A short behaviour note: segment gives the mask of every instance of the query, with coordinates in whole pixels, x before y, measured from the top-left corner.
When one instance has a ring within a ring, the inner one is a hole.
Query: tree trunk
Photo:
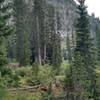
[[[37,44],[36,49],[37,54],[36,57],[36,61],[40,66],[42,64],[41,57],[41,51],[40,44],[40,40],[39,27],[39,21],[37,16],[36,18],[36,22],[37,34],[36,33],[37,37],[36,39],[38,40],[36,40],[37,42],[36,46]]]
[[[44,44],[44,61],[46,61],[46,44]]]

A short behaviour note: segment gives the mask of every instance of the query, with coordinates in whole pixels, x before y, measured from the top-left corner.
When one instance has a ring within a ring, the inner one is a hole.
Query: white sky
[[[100,19],[100,0],[86,0],[86,4],[88,7],[88,11],[91,16],[91,13],[94,13],[96,17],[99,17]],[[75,0],[75,1],[76,1],[77,0]]]

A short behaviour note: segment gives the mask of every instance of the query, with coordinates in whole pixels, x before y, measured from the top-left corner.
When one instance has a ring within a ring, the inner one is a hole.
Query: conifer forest
[[[100,17],[95,17],[94,13],[89,16],[86,0],[75,0],[77,1],[71,0],[0,0],[0,100],[100,100]]]

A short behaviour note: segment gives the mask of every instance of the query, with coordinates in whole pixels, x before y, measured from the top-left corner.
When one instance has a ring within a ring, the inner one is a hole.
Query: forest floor
[[[52,82],[51,88],[52,94],[55,97],[64,96],[63,86],[64,86],[65,71],[67,70],[69,65],[68,66],[68,62],[67,64],[65,60],[62,64],[62,65],[60,69],[60,74],[56,76],[54,76],[52,75],[52,71],[50,67],[51,66],[45,65],[47,66],[41,66],[40,69],[38,77],[38,79],[40,83],[39,84],[35,77],[33,77],[33,75],[32,70],[30,66],[28,67],[22,67],[14,69],[13,68],[14,73],[13,78],[9,79],[8,77],[5,79],[9,81],[10,79],[10,83],[9,84],[13,86],[8,86],[7,90],[8,94],[8,97],[11,98],[6,100],[41,100],[40,98],[42,98],[42,95],[46,94],[49,88],[50,82]],[[98,66],[96,72],[98,77],[97,78],[97,85],[99,86],[98,89],[99,91],[100,87],[100,69]],[[12,79],[12,83],[11,81]],[[7,99],[3,99],[5,100]]]

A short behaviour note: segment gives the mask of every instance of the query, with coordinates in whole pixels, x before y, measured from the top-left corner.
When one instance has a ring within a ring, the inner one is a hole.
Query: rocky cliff
[[[75,19],[76,19],[78,15],[76,13],[76,7],[77,5],[74,0],[46,0],[47,4],[52,5],[55,7],[56,11],[58,11],[60,14],[62,27],[60,31],[62,36],[62,37],[66,37],[68,32],[71,33],[75,33],[74,30],[74,25]],[[96,36],[96,32],[95,34],[96,30],[96,27],[97,25],[100,26],[100,22],[99,18],[95,18],[95,16],[93,15],[91,16],[89,16],[90,22],[90,29],[91,35],[95,40]],[[32,4],[33,0],[30,0],[30,2],[28,2],[31,7],[32,7]],[[25,0],[27,1],[29,0]]]
[[[77,15],[75,10],[76,8],[76,3],[72,0],[47,0],[48,4],[49,4],[53,5],[56,9],[56,12],[57,10],[60,14],[62,26],[61,32],[62,34],[62,36],[66,36],[67,32],[75,31],[74,30],[74,26],[73,28],[74,20],[75,20]]]
[[[74,0],[47,0],[48,4],[49,4],[53,5],[56,9],[56,10],[60,12],[61,16],[62,24],[62,28],[61,33],[62,31],[63,36],[66,36],[67,32],[74,32],[74,25],[75,19],[76,19],[78,15],[76,13],[76,7],[77,5]],[[89,16],[90,22],[90,27],[91,31],[90,29],[92,37],[96,38],[94,37],[96,37],[95,31],[97,30],[95,30],[97,25],[100,26],[100,22],[99,18],[95,18],[95,16],[93,15],[91,16]]]

